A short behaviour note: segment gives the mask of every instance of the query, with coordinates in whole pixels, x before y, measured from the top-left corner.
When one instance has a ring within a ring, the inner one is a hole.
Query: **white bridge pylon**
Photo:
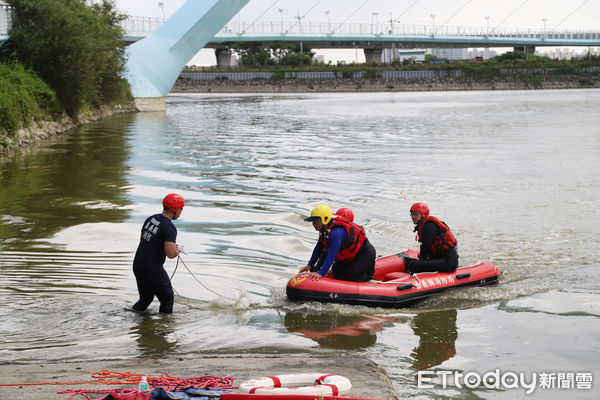
[[[249,0],[188,0],[167,20],[151,35],[130,45],[127,49],[128,58],[125,76],[130,84],[133,96],[139,109],[143,111],[161,110],[165,108],[164,98],[169,92],[186,63],[212,39]]]

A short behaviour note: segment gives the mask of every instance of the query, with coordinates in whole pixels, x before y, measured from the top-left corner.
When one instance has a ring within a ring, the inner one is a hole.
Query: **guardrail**
[[[230,21],[218,34],[280,34],[284,37],[291,34],[318,35],[367,35],[384,36],[391,35],[414,36],[462,36],[474,36],[495,38],[554,39],[600,39],[600,30],[582,30],[578,31],[560,30],[553,30],[549,31],[541,30],[506,28],[496,28],[461,26],[410,25],[404,24],[385,25],[379,24],[353,23],[338,24],[332,23],[312,23],[256,22],[251,24],[241,21]]]
[[[122,22],[121,26],[125,29],[126,33],[130,35],[143,34],[147,34],[155,32],[165,21],[167,19],[159,18],[146,17],[134,16],[129,16]]]
[[[240,21],[231,21],[221,29],[218,34],[234,34],[242,36],[246,34],[268,34],[281,35],[283,39],[288,35],[355,35],[360,36],[367,35],[384,36],[391,35],[414,36],[428,36],[465,37],[472,36],[492,38],[547,39],[592,40],[600,40],[600,30],[580,30],[576,31],[564,30],[541,30],[506,28],[496,28],[465,26],[448,26],[397,24],[392,25],[375,23],[346,23],[342,24],[332,23],[309,23],[262,21],[251,23]],[[128,33],[151,33],[155,31],[164,23],[164,19],[156,18],[130,16],[123,22],[123,26]]]
[[[233,34],[242,36],[246,34],[269,34],[280,35],[283,39],[288,35],[320,35],[329,36],[333,35],[384,36],[400,35],[405,36],[456,37],[515,38],[524,39],[543,39],[600,40],[600,30],[580,30],[576,31],[562,30],[543,30],[457,26],[413,25],[402,24],[356,23],[349,23],[339,24],[331,22],[323,23],[310,23],[262,21],[251,23],[240,21],[231,21],[216,34]],[[128,35],[139,35],[144,36],[154,32],[165,22],[165,18],[158,18],[135,16],[129,16],[121,23]],[[12,17],[11,8],[7,5],[0,3],[0,35],[7,35],[12,25]]]

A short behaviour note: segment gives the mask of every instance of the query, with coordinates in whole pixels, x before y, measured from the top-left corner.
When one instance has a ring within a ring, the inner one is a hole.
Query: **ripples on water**
[[[0,361],[107,358],[202,353],[311,353],[344,352],[365,354],[387,369],[400,395],[419,393],[424,399],[450,395],[442,390],[416,390],[415,370],[427,368],[470,370],[553,368],[560,371],[597,369],[598,342],[598,266],[600,138],[599,90],[576,91],[415,93],[292,95],[170,95],[167,113],[124,115],[88,126],[35,147],[18,151],[1,159],[0,236],[2,240],[0,332]],[[308,258],[317,235],[302,219],[314,205],[325,202],[334,207],[351,206],[381,256],[415,246],[408,209],[416,200],[424,202],[457,233],[462,264],[488,259],[505,271],[499,286],[451,291],[407,310],[386,310],[342,305],[289,303],[285,296],[285,283]],[[178,296],[174,315],[162,316],[153,311],[140,315],[124,310],[137,299],[131,264],[143,218],[160,210],[161,197],[174,190],[187,200],[177,236],[188,252],[181,263],[167,262]]]

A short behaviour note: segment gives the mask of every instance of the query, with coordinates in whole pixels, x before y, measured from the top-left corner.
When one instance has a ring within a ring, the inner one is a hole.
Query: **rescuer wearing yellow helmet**
[[[311,270],[319,258],[323,256],[323,265],[316,271],[310,272],[310,279],[318,279],[323,276],[331,269],[335,279],[359,282],[372,280],[375,266],[376,251],[367,238],[364,228],[347,219],[333,215],[329,206],[322,204],[313,208],[309,217],[304,221],[312,222],[313,226],[319,233],[319,238],[314,248],[311,258],[306,266],[301,268],[300,272],[306,272]]]

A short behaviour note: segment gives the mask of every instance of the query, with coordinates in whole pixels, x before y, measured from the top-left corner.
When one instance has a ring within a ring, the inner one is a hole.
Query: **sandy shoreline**
[[[140,358],[125,360],[104,360],[81,362],[52,362],[19,364],[13,363],[1,364],[0,380],[2,384],[23,384],[14,386],[0,386],[0,399],[38,400],[69,400],[70,394],[58,394],[59,390],[84,389],[98,391],[90,395],[94,399],[102,396],[101,391],[107,393],[118,388],[136,388],[136,385],[76,384],[78,382],[93,382],[91,375],[102,370],[146,374],[150,377],[158,377],[163,373],[184,379],[203,376],[234,377],[233,386],[238,387],[243,381],[267,376],[297,373],[312,373],[335,374],[349,378],[353,388],[344,396],[371,398],[386,400],[394,400],[398,397],[390,382],[387,372],[368,359],[360,357],[276,355],[253,356],[232,355],[224,357],[163,358],[155,359]],[[231,392],[240,393],[236,388]]]

